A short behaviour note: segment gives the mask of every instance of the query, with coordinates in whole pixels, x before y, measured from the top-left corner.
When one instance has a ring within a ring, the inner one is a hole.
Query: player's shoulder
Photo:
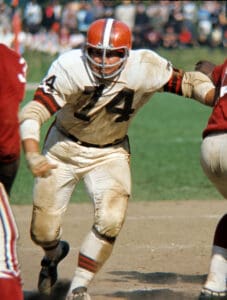
[[[147,49],[141,49],[137,50],[131,50],[129,58],[129,64],[133,70],[134,68],[135,72],[137,69],[141,71],[146,73],[149,72],[150,74],[172,72],[172,66],[171,62],[157,53],[151,50]]]
[[[7,57],[11,58],[15,58],[14,57],[18,59],[19,57],[20,59],[20,54],[18,53],[14,50],[6,45],[2,43],[0,43],[0,53],[1,57],[7,58]]]
[[[3,53],[11,53],[12,51],[8,46],[2,43],[0,43],[0,52]]]
[[[148,49],[141,49],[137,50],[131,50],[127,64],[124,73],[130,85],[143,87],[146,90],[153,91],[161,87],[167,82],[171,75],[173,69],[172,65],[169,61],[153,51]]]
[[[21,70],[24,74],[25,70],[24,67],[28,65],[27,64],[26,61],[22,55],[18,53],[13,49],[4,44],[0,43],[0,55],[1,59],[0,62],[1,66],[5,66],[5,70],[8,70],[9,74],[10,73],[14,72],[11,70],[16,70],[19,72],[21,72]]]
[[[129,59],[130,59],[136,63],[152,63],[167,62],[167,60],[156,52],[152,51],[154,50],[144,49],[139,49],[137,50],[131,50],[130,52]]]
[[[90,79],[87,72],[84,61],[84,57],[82,49],[72,49],[58,56],[58,57],[51,65],[45,77],[49,77],[54,75],[57,79],[56,80],[56,84],[58,84],[59,89],[69,92],[75,90],[79,86],[82,90],[85,85],[90,83]]]
[[[147,49],[140,49],[138,50],[131,50],[129,58],[129,64],[133,70],[134,68],[135,72],[137,69],[141,71],[146,73],[149,72],[150,74],[172,72],[172,64],[165,58],[161,56],[157,53],[151,50]]]

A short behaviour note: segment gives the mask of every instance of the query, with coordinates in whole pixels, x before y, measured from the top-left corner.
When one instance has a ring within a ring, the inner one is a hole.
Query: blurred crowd
[[[25,2],[25,6],[14,6],[2,0],[0,0],[0,41],[12,47],[16,31],[19,46],[19,50],[22,54],[26,49],[36,50],[53,54],[60,53],[72,48],[79,48],[84,42],[86,32],[89,26],[94,20],[105,17],[113,17],[127,23],[133,33],[133,48],[144,48],[155,49],[159,47],[163,47],[169,49],[202,46],[207,46],[213,48],[227,48],[227,32],[226,1],[170,1],[166,0],[154,1],[137,1],[124,0],[120,1],[110,0],[69,1],[64,5],[58,0],[47,1],[48,4],[44,6],[42,1],[33,0]]]

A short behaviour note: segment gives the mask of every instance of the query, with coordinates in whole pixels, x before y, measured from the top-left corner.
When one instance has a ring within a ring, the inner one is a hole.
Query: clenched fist
[[[28,166],[35,177],[47,177],[51,174],[51,170],[57,168],[57,165],[50,163],[46,157],[37,152],[29,152],[27,153],[26,154],[26,158]]]

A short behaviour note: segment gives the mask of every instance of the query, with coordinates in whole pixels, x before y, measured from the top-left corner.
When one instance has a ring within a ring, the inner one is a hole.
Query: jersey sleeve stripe
[[[40,103],[45,106],[50,113],[52,115],[57,112],[60,108],[60,107],[57,103],[52,95],[44,93],[42,89],[37,89],[37,90],[34,96],[34,101],[36,101]]]
[[[172,76],[165,86],[164,87],[164,91],[167,92],[175,93],[179,95],[183,95],[182,94],[181,84],[183,75],[181,71],[174,68]]]

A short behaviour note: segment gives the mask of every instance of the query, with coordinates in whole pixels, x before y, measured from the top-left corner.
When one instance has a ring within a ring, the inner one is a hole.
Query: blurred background
[[[15,48],[21,53],[25,52],[27,49],[47,52],[53,55],[70,49],[79,47],[83,44],[88,27],[95,19],[106,17],[112,17],[124,21],[131,29],[133,33],[133,48],[143,48],[156,49],[160,47],[167,49],[202,47],[219,48],[224,50],[227,46],[227,34],[226,1],[171,1],[165,0],[161,1],[123,0],[86,0],[75,1],[55,0],[46,1],[30,0],[0,0],[0,41]]]

